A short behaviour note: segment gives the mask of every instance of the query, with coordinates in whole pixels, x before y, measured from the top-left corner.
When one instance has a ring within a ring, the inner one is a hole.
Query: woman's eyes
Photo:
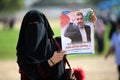
[[[33,22],[28,23],[30,24],[39,24],[41,22],[35,21]]]

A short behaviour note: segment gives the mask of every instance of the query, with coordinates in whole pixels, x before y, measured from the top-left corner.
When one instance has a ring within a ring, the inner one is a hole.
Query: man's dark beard
[[[84,24],[78,24],[79,28],[84,28]]]

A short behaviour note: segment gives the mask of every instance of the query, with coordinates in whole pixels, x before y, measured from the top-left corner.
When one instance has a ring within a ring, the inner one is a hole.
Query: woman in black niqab
[[[62,60],[65,52],[64,51],[56,52],[58,49],[54,43],[52,37],[54,34],[44,14],[35,10],[31,10],[25,15],[22,22],[19,36],[18,43],[16,49],[17,47],[17,59],[18,65],[20,69],[21,76],[21,80],[60,80],[60,78],[64,72],[64,66]]]

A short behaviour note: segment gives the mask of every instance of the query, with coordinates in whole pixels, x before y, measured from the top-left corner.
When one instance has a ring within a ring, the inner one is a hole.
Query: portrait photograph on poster
[[[68,53],[65,54],[93,54],[94,52],[94,22],[91,17],[93,13],[93,10],[91,8],[87,8],[85,9],[81,9],[74,11],[63,11],[60,16],[60,23],[61,27],[60,25],[61,31],[62,46],[62,50],[64,50]]]

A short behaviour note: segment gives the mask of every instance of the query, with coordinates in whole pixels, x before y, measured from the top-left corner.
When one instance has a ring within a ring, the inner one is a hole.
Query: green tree
[[[22,8],[24,3],[22,2],[25,0],[0,0],[0,12],[4,13],[5,12],[9,13],[7,12],[13,12],[18,10]]]

